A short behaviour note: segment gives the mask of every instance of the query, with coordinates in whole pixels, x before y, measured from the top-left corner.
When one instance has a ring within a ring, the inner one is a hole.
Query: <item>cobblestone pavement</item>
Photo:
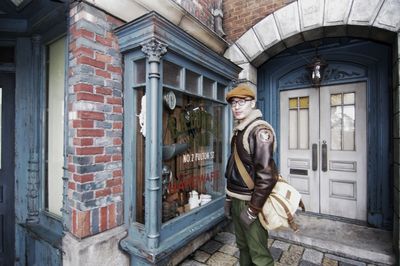
[[[275,261],[275,266],[313,266],[317,265],[330,266],[350,266],[354,265],[361,266],[371,266],[376,264],[369,264],[364,262],[336,256],[331,254],[323,253],[319,251],[288,243],[279,240],[269,239],[269,247]],[[183,261],[179,266],[199,266],[203,265],[222,266],[239,266],[238,257],[239,259],[239,251],[235,243],[235,238],[234,234],[227,232],[221,232],[212,239],[207,242]]]

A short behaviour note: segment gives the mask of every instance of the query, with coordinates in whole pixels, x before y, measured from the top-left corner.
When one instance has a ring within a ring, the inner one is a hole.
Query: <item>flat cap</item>
[[[230,102],[230,99],[235,97],[238,98],[250,98],[255,99],[255,94],[252,88],[248,85],[244,83],[240,84],[236,87],[230,91],[226,94],[226,101]]]

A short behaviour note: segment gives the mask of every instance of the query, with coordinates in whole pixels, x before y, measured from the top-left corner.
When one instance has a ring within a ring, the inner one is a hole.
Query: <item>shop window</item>
[[[182,215],[209,203],[214,199],[223,195],[224,188],[222,178],[223,174],[222,155],[222,120],[224,105],[210,100],[186,94],[182,92],[169,90],[164,88],[164,101],[162,125],[163,155],[162,170],[162,221],[164,222]]]
[[[226,86],[222,84],[218,83],[217,88],[217,99],[220,101],[225,101],[226,90],[225,92],[225,90]]]
[[[168,61],[164,61],[163,66],[163,76],[164,84],[176,88],[180,88],[181,80],[181,76],[182,68],[179,66],[175,64]]]
[[[198,92],[199,85],[200,75],[189,70],[186,70],[186,77],[185,82],[186,80],[185,86],[185,90],[197,94]]]
[[[64,91],[65,69],[65,55],[66,51],[65,42],[65,37],[52,43],[47,46],[47,94],[46,117],[46,153],[45,164],[46,168],[45,177],[45,209],[53,214],[61,216],[62,201],[63,193],[63,171],[64,159],[63,155],[64,137]]]
[[[215,82],[212,80],[204,77],[203,80],[203,94],[205,97],[209,97],[211,98],[213,97],[214,85]]]

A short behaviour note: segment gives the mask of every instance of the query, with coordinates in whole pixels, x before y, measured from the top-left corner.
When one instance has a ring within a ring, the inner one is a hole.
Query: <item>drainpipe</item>
[[[149,42],[142,44],[142,52],[148,57],[148,86],[146,89],[146,141],[145,139],[146,151],[145,173],[146,179],[146,187],[148,191],[146,199],[146,221],[147,247],[150,249],[155,249],[159,247],[159,242],[161,223],[161,218],[158,210],[161,206],[161,162],[160,164],[161,157],[159,153],[161,149],[161,139],[159,136],[161,129],[159,118],[162,110],[159,103],[161,103],[160,95],[161,95],[159,83],[160,77],[160,62],[161,58],[167,51],[167,45],[160,42],[153,37]]]
[[[212,10],[212,14],[214,17],[214,30],[218,35],[222,37],[226,35],[224,31],[223,30],[223,18],[222,1],[224,0],[215,0],[214,6],[216,7]]]
[[[31,112],[30,127],[32,131],[29,146],[28,179],[27,196],[28,212],[27,223],[31,223],[35,224],[39,222],[39,167],[38,144],[38,133],[39,97],[40,79],[40,72],[41,66],[40,61],[41,57],[40,55],[41,37],[35,34],[32,38],[32,56],[33,60],[32,69],[32,81],[33,87],[31,91],[33,101],[30,103],[31,107]]]

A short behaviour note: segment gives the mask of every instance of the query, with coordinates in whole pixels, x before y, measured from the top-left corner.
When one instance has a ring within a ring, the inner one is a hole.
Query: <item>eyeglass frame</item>
[[[229,103],[232,109],[233,108],[236,106],[244,106],[246,102],[254,100],[255,99],[250,98],[246,98],[244,99],[240,99],[236,101],[229,101]]]

